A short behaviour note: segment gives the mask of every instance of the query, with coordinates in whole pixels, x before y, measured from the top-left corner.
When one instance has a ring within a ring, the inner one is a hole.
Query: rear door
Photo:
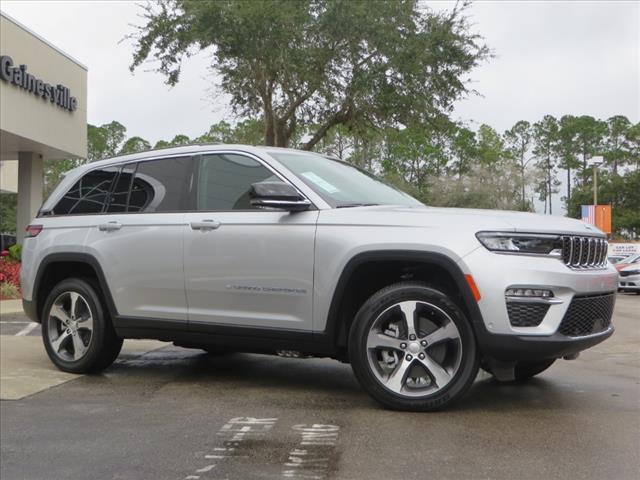
[[[265,327],[311,331],[312,325],[313,274],[315,229],[318,216],[317,210],[296,213],[255,209],[249,203],[249,188],[254,182],[284,180],[279,175],[258,158],[238,153],[218,153],[199,157],[196,187],[196,212],[186,214],[184,269],[189,312],[190,329],[206,331],[213,325]]]
[[[187,322],[187,310],[182,259],[185,213],[191,206],[191,190],[193,179],[193,160],[189,155],[130,163],[121,167],[104,212],[95,216],[86,241],[86,250],[100,261],[120,316],[157,321],[155,325],[160,326],[159,320],[176,321],[178,326]]]

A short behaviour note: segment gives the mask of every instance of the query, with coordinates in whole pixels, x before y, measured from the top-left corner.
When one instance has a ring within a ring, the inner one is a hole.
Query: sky
[[[634,123],[640,121],[640,2],[634,1],[476,1],[469,10],[473,30],[483,36],[495,56],[471,73],[471,86],[481,94],[458,101],[453,114],[456,119],[466,121],[474,128],[484,122],[502,133],[519,120],[537,121],[545,115],[590,115],[603,119],[616,115],[625,115]],[[207,131],[209,126],[221,120],[236,121],[224,95],[212,96],[215,80],[210,73],[211,56],[203,52],[184,62],[180,83],[174,87],[167,86],[162,75],[152,71],[153,64],[142,66],[133,73],[129,71],[133,49],[126,35],[132,33],[134,24],[140,24],[141,7],[135,1],[30,1],[0,0],[0,9],[75,58],[88,67],[88,122],[97,126],[116,119],[126,127],[128,136],[140,136],[154,143],[161,139],[169,140],[179,132],[193,138]],[[454,2],[424,2],[435,10],[451,8]]]

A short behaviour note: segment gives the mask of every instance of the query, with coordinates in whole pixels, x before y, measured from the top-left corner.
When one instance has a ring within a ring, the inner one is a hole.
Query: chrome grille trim
[[[562,237],[562,258],[565,264],[571,268],[576,269],[601,269],[606,268],[607,262],[607,255],[608,242],[604,239],[597,237],[575,236],[566,235]]]

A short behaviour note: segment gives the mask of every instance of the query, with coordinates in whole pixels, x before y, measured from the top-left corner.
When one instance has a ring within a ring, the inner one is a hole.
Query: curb
[[[4,300],[0,301],[0,315],[10,314],[23,313],[22,303],[21,299],[15,299],[11,300]]]

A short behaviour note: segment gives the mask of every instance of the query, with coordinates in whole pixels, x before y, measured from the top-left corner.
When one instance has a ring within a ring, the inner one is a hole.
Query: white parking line
[[[25,336],[27,335],[37,327],[39,326],[39,324],[34,322],[31,322],[25,327],[16,334],[15,336]]]

